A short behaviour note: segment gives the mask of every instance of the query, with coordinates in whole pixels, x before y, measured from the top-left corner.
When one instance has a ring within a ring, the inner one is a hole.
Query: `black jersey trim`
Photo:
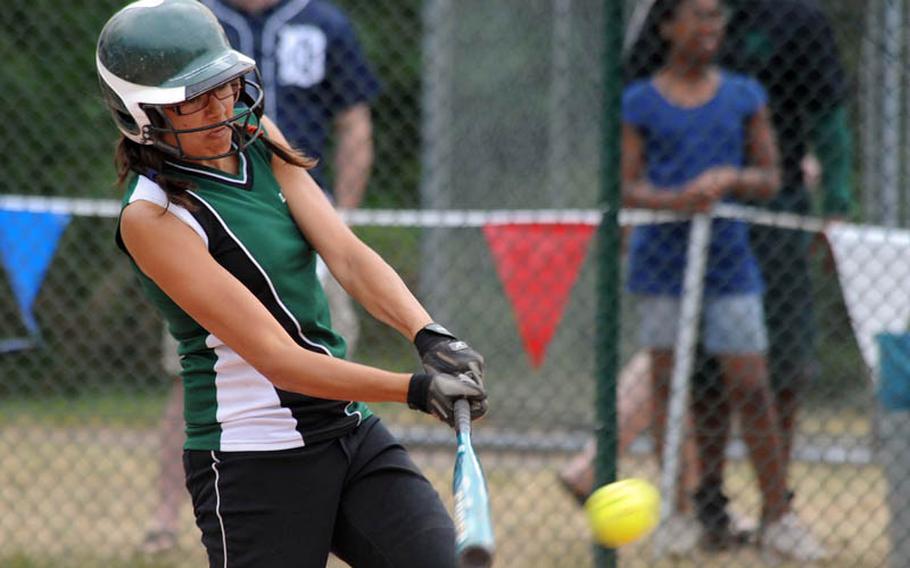
[[[205,167],[193,166],[187,163],[183,163],[167,161],[167,165],[187,173],[197,176],[217,181],[217,182],[248,190],[252,188],[253,182],[253,171],[251,161],[246,155],[246,150],[237,153],[240,161],[239,170],[240,174],[239,179],[214,169]]]
[[[211,214],[226,234],[244,254],[249,261],[255,268],[257,273],[261,276],[268,287],[275,305],[271,309],[267,304],[266,306],[279,322],[285,319],[303,342],[302,346],[312,351],[333,356],[328,348],[307,338],[303,332],[299,322],[281,299],[274,285],[266,272],[242,242],[230,229],[226,222],[208,202],[192,190],[186,191],[200,202]]]
[[[234,270],[261,279],[261,282],[243,282],[254,293],[253,288],[264,283],[268,290],[269,297],[256,296],[289,334],[302,347],[310,351],[335,357],[328,348],[307,338],[303,332],[298,320],[282,301],[275,287],[266,272],[242,242],[230,229],[228,225],[211,204],[190,189],[187,193],[202,205],[201,209],[193,213],[207,232],[218,232],[222,235],[209,234],[209,240],[217,250],[227,250],[229,241],[240,252],[239,256],[248,262],[249,266],[234,266]],[[349,413],[351,402],[318,398],[274,387],[282,407],[287,408],[297,423],[297,429],[305,445],[342,435],[361,423],[363,417],[359,412]],[[332,423],[323,422],[327,417]]]

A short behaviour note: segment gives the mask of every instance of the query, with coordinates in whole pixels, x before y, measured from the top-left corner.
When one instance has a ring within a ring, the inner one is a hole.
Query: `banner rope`
[[[597,225],[601,221],[602,211],[593,209],[444,210],[379,209],[339,210],[344,221],[352,226],[372,226],[414,228],[467,228],[503,224],[572,224]],[[0,209],[12,211],[65,214],[76,216],[114,218],[119,216],[121,205],[117,200],[39,196],[0,195]],[[820,218],[772,211],[756,207],[723,203],[716,206],[712,213],[714,217],[742,220],[754,224],[814,232],[821,232],[826,224]],[[689,215],[667,211],[623,208],[619,213],[619,223],[624,226],[683,221],[690,219]]]

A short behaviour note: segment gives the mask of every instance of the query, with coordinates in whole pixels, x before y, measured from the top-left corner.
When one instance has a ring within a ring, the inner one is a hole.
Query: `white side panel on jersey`
[[[194,232],[198,234],[208,248],[208,238],[202,227],[189,211],[182,206],[169,202],[167,196],[158,184],[144,176],[138,176],[137,184],[128,202],[133,203],[140,200],[148,201],[166,209],[168,213],[173,215],[191,228]]]
[[[217,360],[214,366],[217,404],[217,419],[222,429],[220,447],[221,451],[247,451],[288,449],[305,445],[302,436],[296,428],[297,422],[288,408],[282,407],[274,385],[213,334],[206,337],[206,345],[214,350]]]

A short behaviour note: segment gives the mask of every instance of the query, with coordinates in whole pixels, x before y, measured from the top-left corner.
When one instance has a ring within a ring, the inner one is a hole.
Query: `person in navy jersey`
[[[356,33],[348,17],[334,4],[325,0],[203,0],[223,25],[232,47],[260,62],[264,90],[269,93],[265,111],[283,130],[289,141],[297,148],[321,162],[310,173],[340,208],[356,208],[362,203],[373,159],[370,105],[378,95],[380,86],[363,53]],[[333,184],[327,184],[325,164],[327,142],[334,134],[336,151],[332,162]]]
[[[653,8],[663,43],[663,66],[652,75],[626,87],[622,104],[622,175],[625,206],[670,210],[688,213],[708,212],[717,202],[772,199],[780,184],[777,149],[767,107],[767,94],[757,81],[716,67],[714,60],[722,42],[727,16],[726,8],[717,0],[657,0]],[[748,224],[737,220],[715,219],[712,224],[705,278],[701,324],[702,348],[718,360],[733,411],[740,415],[744,437],[763,498],[761,543],[770,551],[804,562],[824,558],[824,549],[790,509],[780,427],[768,381],[766,353],[768,343],[762,301],[763,283],[757,261],[750,248]],[[663,448],[676,329],[667,322],[679,322],[683,274],[685,270],[689,222],[637,226],[630,239],[628,291],[636,296],[640,319],[640,343],[650,350],[656,448]],[[662,529],[671,532],[670,541],[678,544],[673,519]]]

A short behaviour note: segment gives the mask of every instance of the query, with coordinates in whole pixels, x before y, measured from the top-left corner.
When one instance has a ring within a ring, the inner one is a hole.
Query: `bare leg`
[[[570,461],[562,468],[559,474],[559,479],[565,489],[571,493],[580,504],[584,502],[593,490],[595,482],[596,439],[591,438],[580,452],[571,457]]]
[[[704,368],[698,371],[705,374],[696,386],[692,403],[699,460],[702,477],[700,485],[704,487],[710,485],[718,488],[722,487],[724,477],[725,453],[731,426],[731,412],[728,395],[720,377],[713,374],[719,374],[715,360],[706,360]]]
[[[699,459],[703,474],[692,494],[697,517],[702,527],[701,547],[709,551],[718,551],[747,544],[753,532],[751,527],[746,528],[743,518],[734,523],[728,510],[728,499],[724,491],[724,472],[726,460],[726,451],[731,429],[731,411],[729,398],[717,358],[702,356],[694,382],[693,401],[692,405]]]
[[[652,350],[652,405],[653,427],[652,431],[657,459],[661,463],[665,438],[670,392],[670,383],[674,362],[672,351],[666,350]],[[688,512],[691,508],[688,492],[692,484],[698,483],[699,473],[697,467],[696,450],[694,444],[694,439],[691,435],[691,419],[687,417],[684,429],[685,433],[681,468],[682,482],[677,484],[677,512]]]
[[[651,417],[647,411],[651,395],[651,386],[649,378],[651,371],[651,358],[646,350],[636,352],[620,372],[618,383],[619,441],[618,451],[620,455],[624,454],[635,440],[651,425]]]
[[[645,350],[641,350],[634,354],[620,372],[618,380],[619,444],[618,451],[620,455],[624,454],[635,440],[652,425],[651,407],[651,355]],[[591,439],[582,451],[574,456],[561,472],[560,477],[563,482],[575,495],[581,499],[593,491],[595,480],[596,441]],[[696,488],[700,478],[697,449],[694,438],[688,434],[692,431],[691,424],[687,423],[687,432],[683,448],[683,479],[682,490],[684,494],[692,493]],[[678,506],[680,511],[687,511],[690,507],[690,500],[683,495],[679,500]]]
[[[778,417],[782,442],[783,463],[784,471],[789,471],[789,465],[791,461],[797,421],[797,416],[800,403],[800,397],[802,389],[798,386],[775,389],[775,400],[778,413]]]
[[[624,454],[635,439],[651,425],[651,419],[649,405],[651,391],[649,378],[651,365],[650,356],[645,349],[634,354],[618,375],[618,391],[619,455]],[[596,440],[591,439],[580,453],[575,455],[561,471],[560,478],[564,484],[579,500],[583,500],[594,489],[595,475]]]
[[[682,455],[682,477],[681,492],[678,498],[677,508],[681,512],[689,512],[692,508],[692,501],[690,497],[696,491],[701,478],[701,472],[698,454],[698,449],[695,437],[693,433],[692,412],[686,413],[686,421],[685,436],[683,440]]]
[[[789,509],[779,420],[768,384],[766,360],[762,354],[743,354],[739,355],[724,355],[721,359],[727,390],[733,410],[740,413],[744,440],[750,452],[750,457],[758,479],[764,503],[763,518],[769,522],[780,518]]]
[[[179,524],[180,507],[188,496],[184,487],[184,476],[181,453],[184,439],[183,424],[183,389],[179,378],[174,379],[159,429],[159,474],[157,482],[158,495],[157,504],[150,529],[143,547],[147,553],[161,552],[175,545]]]

